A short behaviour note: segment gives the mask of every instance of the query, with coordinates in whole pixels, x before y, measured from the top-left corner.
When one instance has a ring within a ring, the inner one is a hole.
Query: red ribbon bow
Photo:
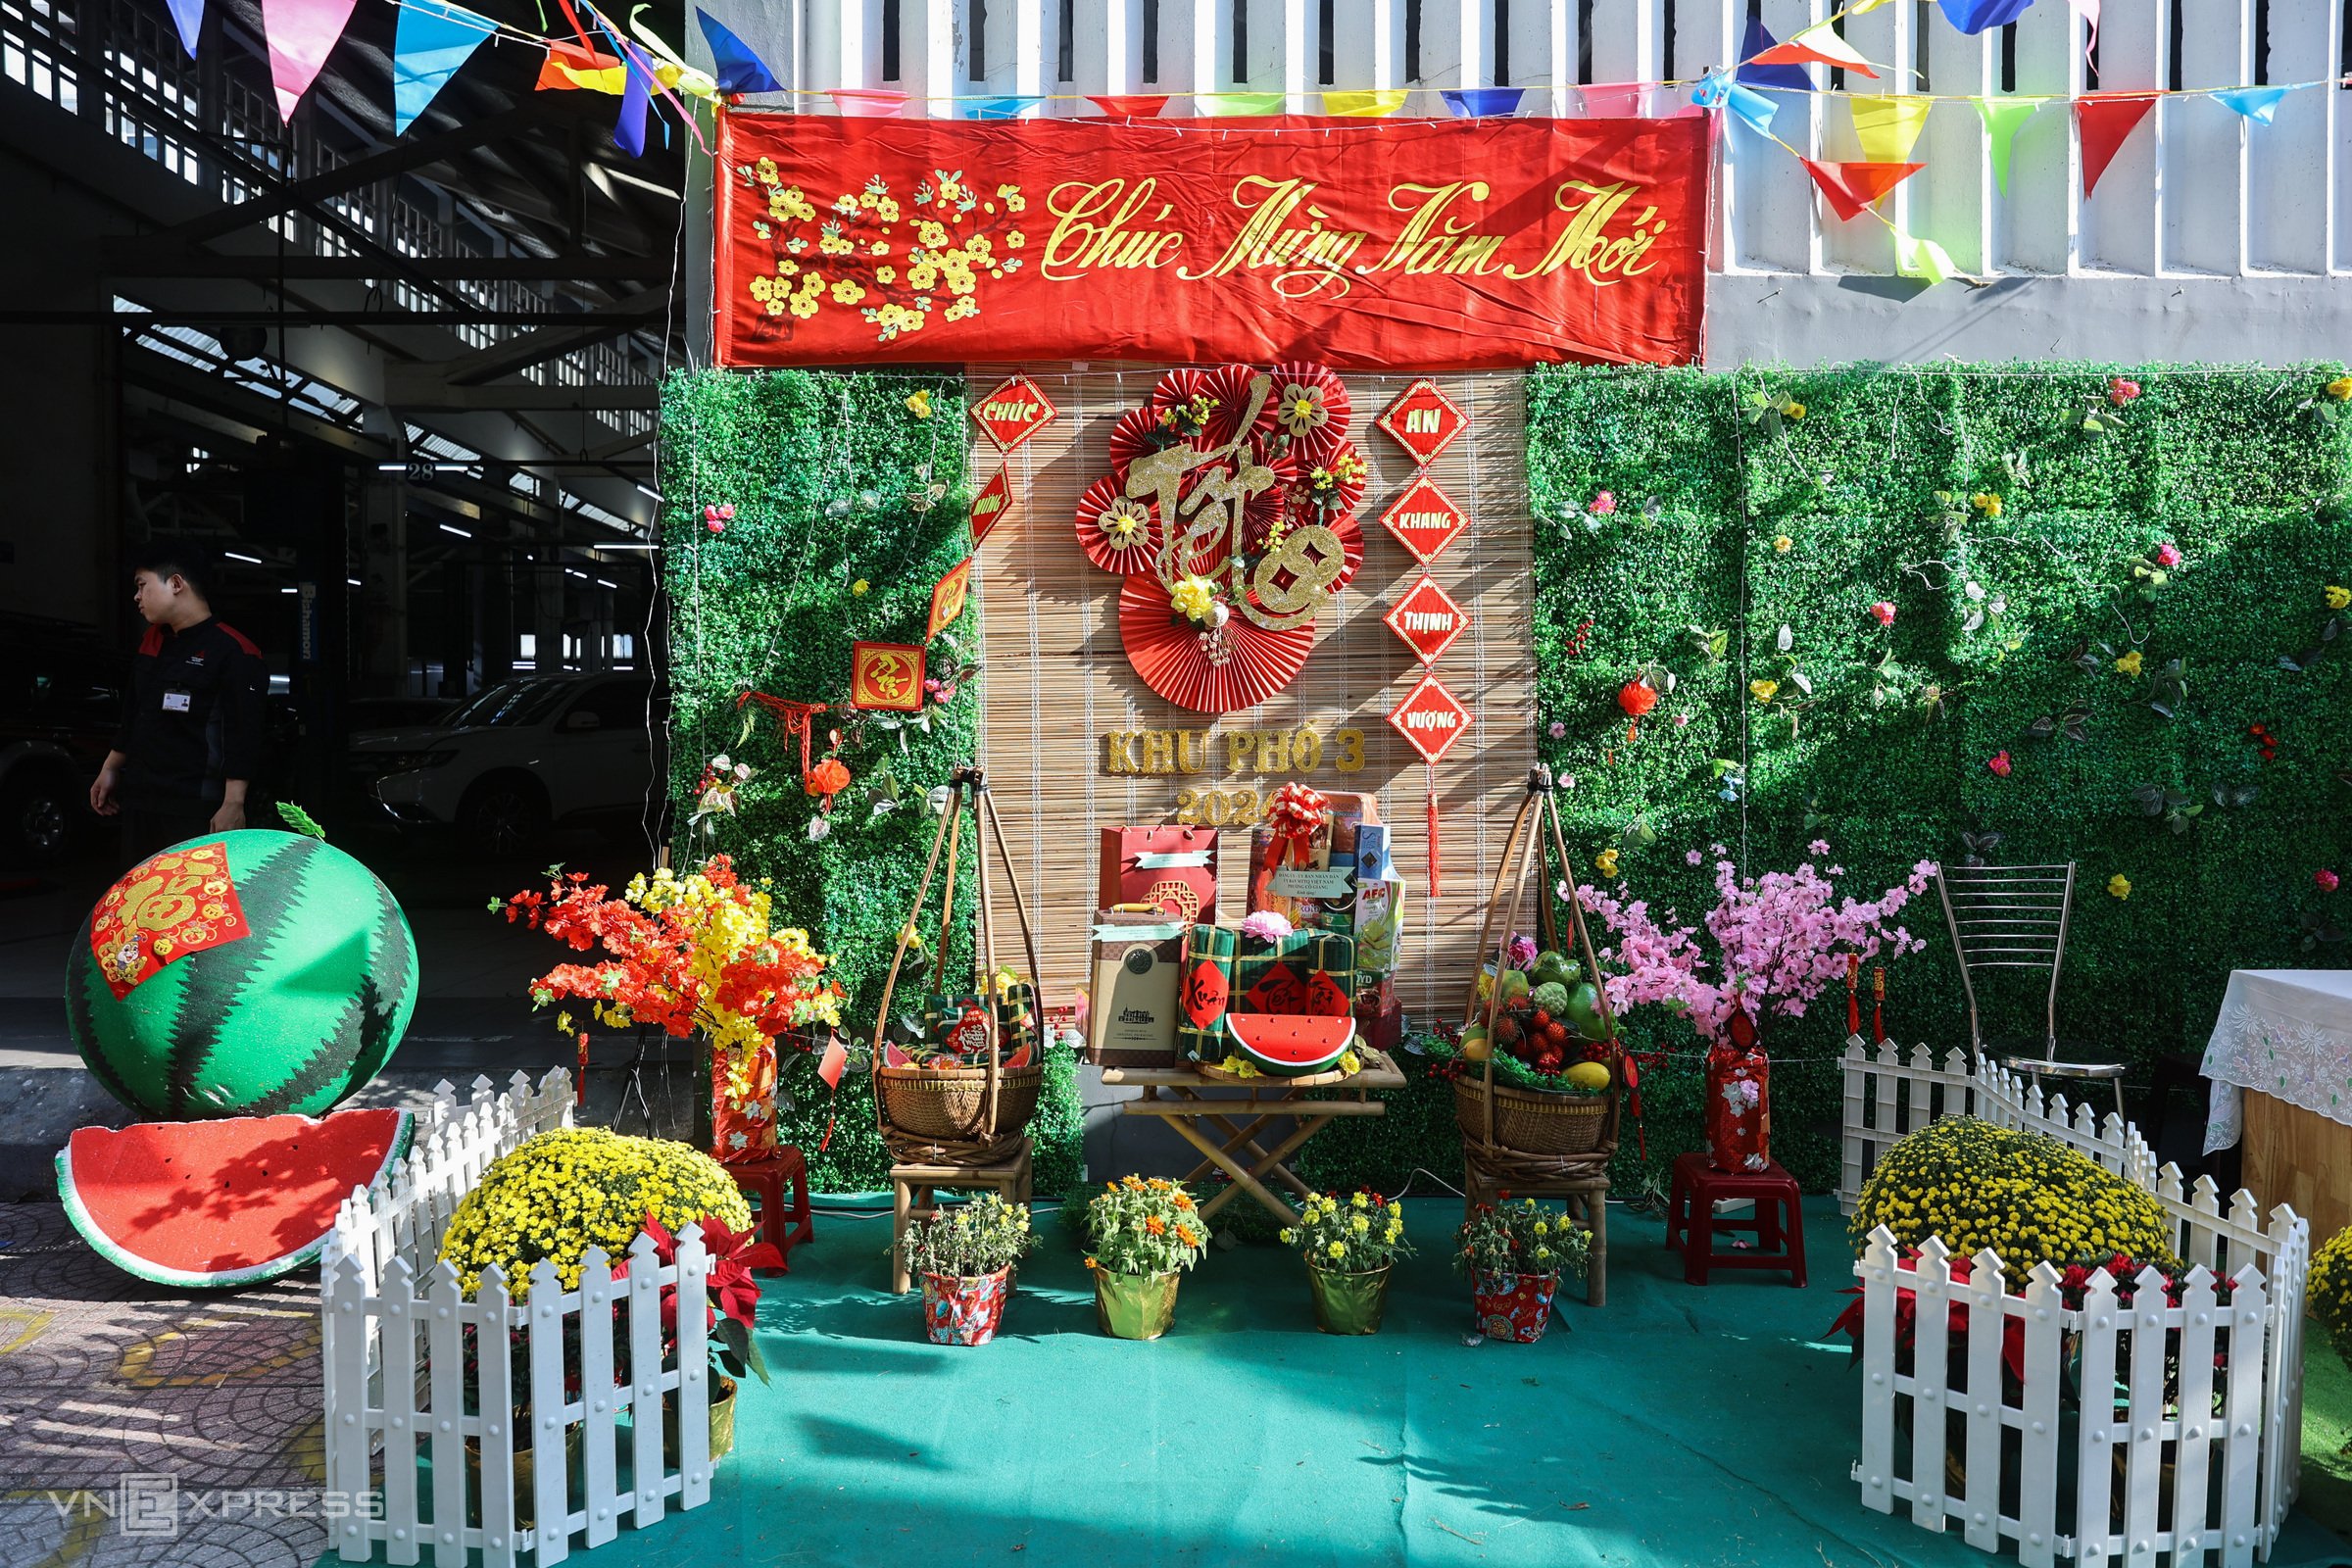
[[[1267,864],[1269,869],[1280,869],[1286,862],[1294,867],[1310,864],[1310,844],[1315,833],[1322,825],[1327,809],[1326,798],[1316,789],[1294,780],[1279,787],[1269,801],[1266,817],[1270,835]]]

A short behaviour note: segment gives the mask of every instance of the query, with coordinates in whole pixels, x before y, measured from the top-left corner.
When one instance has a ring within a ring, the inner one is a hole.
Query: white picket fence
[[[615,1282],[606,1253],[589,1251],[577,1290],[564,1293],[550,1263],[535,1266],[525,1302],[514,1304],[501,1270],[486,1270],[471,1300],[461,1295],[455,1266],[435,1260],[451,1215],[490,1163],[540,1131],[570,1125],[574,1095],[568,1072],[553,1069],[535,1087],[518,1071],[503,1095],[482,1077],[462,1108],[446,1082],[407,1159],[344,1202],[322,1259],[321,1303],[326,1492],[347,1500],[329,1543],[346,1560],[368,1560],[379,1543],[392,1564],[417,1563],[425,1546],[444,1568],[564,1562],[579,1535],[589,1548],[613,1541],[624,1518],[640,1529],[710,1498],[708,1341],[704,1313],[680,1311],[674,1358],[662,1357],[660,1298],[673,1284],[684,1302],[703,1299],[710,1262],[695,1226],[680,1231],[673,1266],[659,1265],[651,1239],[640,1234],[630,1246],[625,1278]],[[528,1436],[509,1431],[519,1388],[528,1393]],[[664,1462],[664,1421],[675,1423],[675,1468]],[[633,1381],[615,1384],[617,1338]],[[530,1491],[517,1494],[518,1462],[529,1454]],[[572,1338],[576,1386],[566,1390],[566,1337]],[[467,1367],[466,1329],[474,1329],[477,1367]],[[570,1495],[574,1470],[583,1479],[578,1503]]]
[[[2246,1564],[2267,1557],[2300,1484],[2302,1306],[2309,1255],[2308,1223],[2282,1204],[2265,1219],[2253,1195],[2240,1191],[2225,1210],[2210,1177],[2185,1192],[2178,1167],[2155,1168],[2146,1143],[2122,1116],[2069,1108],[1989,1062],[1972,1071],[1962,1051],[1868,1049],[1855,1038],[1844,1054],[1845,1160],[1839,1200],[1848,1212],[1873,1164],[1897,1136],[1944,1115],[1965,1114],[2060,1138],[2151,1194],[2167,1216],[2176,1252],[2191,1268],[2179,1306],[2165,1305],[2162,1275],[2147,1268],[2128,1308],[2105,1270],[2095,1271],[2082,1307],[2064,1306],[2057,1268],[2040,1262],[2014,1296],[1993,1253],[1979,1253],[1966,1280],[1953,1279],[1948,1249],[1933,1237],[1908,1260],[1884,1227],[1874,1230],[1855,1270],[1864,1290],[1862,1458],[1853,1470],[1867,1507],[1889,1514],[1900,1501],[1923,1529],[1960,1528],[1968,1544],[2034,1565]],[[1895,1316],[1900,1292],[1916,1292],[1916,1339],[1909,1371],[1897,1370]],[[2022,1335],[2023,1379],[2004,1379],[2004,1345]],[[2079,1389],[2081,1409],[2061,1412],[2061,1392]],[[1963,1310],[1967,1328],[1954,1339],[1951,1308]]]

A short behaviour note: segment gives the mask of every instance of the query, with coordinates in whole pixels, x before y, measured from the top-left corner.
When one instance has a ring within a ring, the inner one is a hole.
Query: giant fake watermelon
[[[1242,1055],[1264,1072],[1277,1076],[1305,1076],[1331,1068],[1354,1042],[1354,1019],[1320,1015],[1228,1012],[1225,1025]]]
[[[66,981],[69,1026],[87,1066],[113,1096],[147,1115],[174,1119],[323,1112],[371,1079],[396,1048],[414,1011],[417,963],[414,938],[392,894],[359,860],[315,839],[281,831],[241,830],[186,841],[143,861],[107,891],[71,949]]]
[[[411,1113],[392,1109],[345,1109],[318,1120],[297,1114],[77,1129],[55,1160],[59,1193],[73,1225],[103,1256],[138,1278],[178,1287],[233,1288],[278,1277],[318,1257],[340,1204],[356,1187],[368,1187],[409,1150],[413,1129]]]

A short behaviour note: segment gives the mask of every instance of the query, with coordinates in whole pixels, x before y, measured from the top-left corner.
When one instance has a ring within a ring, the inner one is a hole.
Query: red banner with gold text
[[[1104,359],[1174,363],[1317,361],[1339,368],[1494,368],[1559,360],[1690,364],[1700,355],[1708,124],[1703,120],[1233,121],[905,121],[739,112],[722,115],[715,270],[718,359],[729,366]]]

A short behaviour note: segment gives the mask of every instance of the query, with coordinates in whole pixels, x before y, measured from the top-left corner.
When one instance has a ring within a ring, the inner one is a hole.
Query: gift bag
[[[1147,904],[1184,920],[1213,923],[1216,917],[1219,833],[1215,828],[1176,826],[1116,826],[1101,828],[1098,907],[1107,910],[1121,905]]]
[[[1176,1057],[1177,997],[1187,924],[1162,913],[1102,911],[1095,921],[1088,1059],[1100,1065],[1126,1067],[1169,1067]]]
[[[710,1138],[708,1152],[721,1164],[740,1164],[767,1158],[777,1151],[776,1106],[778,1064],[776,1048],[772,1040],[764,1040],[740,1054],[714,1043],[710,1051]]]
[[[1232,1008],[1237,1011],[1342,1017],[1350,1015],[1355,982],[1355,942],[1350,935],[1307,929],[1271,942],[1245,939],[1236,957]]]
[[[1238,934],[1233,928],[1196,923],[1187,933],[1181,967],[1176,1039],[1179,1057],[1215,1063],[1222,1061],[1229,1051],[1222,1022],[1232,1003]]]
[[[1397,967],[1406,901],[1404,880],[1392,869],[1383,878],[1367,879],[1359,870],[1352,912],[1356,964],[1359,975],[1382,977],[1393,974]]]

